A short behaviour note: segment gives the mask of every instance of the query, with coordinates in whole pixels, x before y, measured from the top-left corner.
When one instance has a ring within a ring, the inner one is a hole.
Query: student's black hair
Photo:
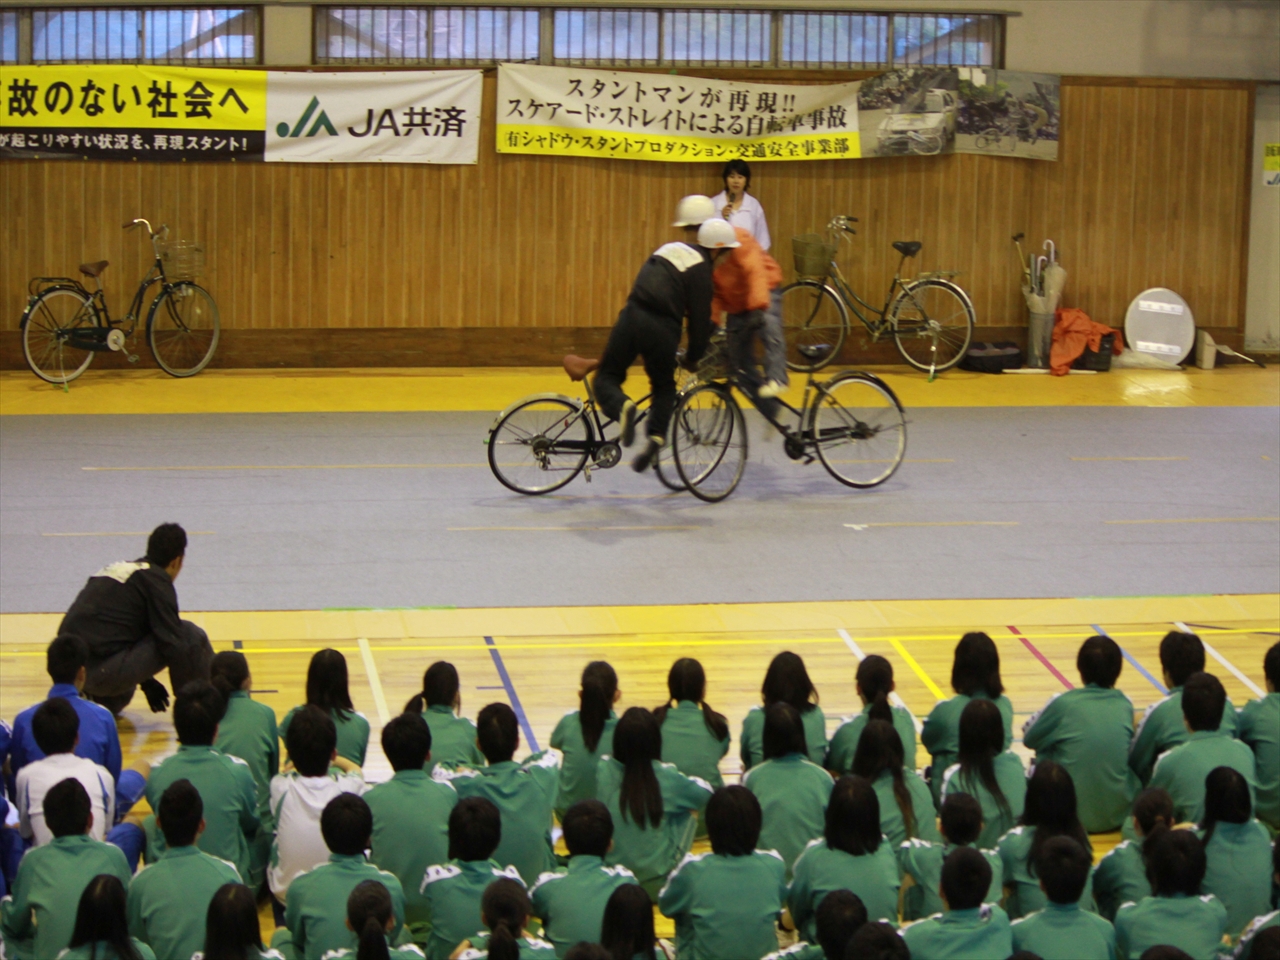
[[[959,847],[952,850],[944,860],[941,873],[941,886],[949,910],[973,909],[981,905],[989,889],[992,877],[992,870],[984,855],[973,847]]]
[[[824,837],[828,847],[857,856],[874,853],[882,841],[879,801],[872,784],[864,778],[845,774],[834,783],[825,814]]]
[[[770,663],[761,687],[764,706],[777,702],[787,702],[803,715],[812,711],[819,701],[818,693],[811,680],[801,657],[789,650],[776,655]]]
[[[1179,948],[1169,944],[1158,944],[1149,947],[1141,954],[1139,960],[1195,960],[1192,956]]]
[[[424,767],[431,749],[432,739],[430,729],[420,716],[412,713],[405,713],[392,719],[384,726],[381,736],[381,742],[384,753],[394,772],[419,769]]]
[[[798,711],[788,703],[775,702],[764,709],[765,718],[762,737],[762,751],[764,760],[774,759],[793,754],[806,755],[807,749],[804,726]]]
[[[460,684],[459,676],[453,664],[445,661],[437,661],[429,666],[424,674],[422,691],[414,695],[406,704],[403,712],[420,714],[427,708],[439,705],[452,707],[459,694]]]
[[[1113,689],[1122,670],[1123,656],[1118,645],[1110,637],[1098,635],[1086,639],[1081,646],[1077,656],[1077,669],[1084,684],[1094,684],[1102,688]]]
[[[393,904],[389,891],[380,881],[370,879],[361,882],[352,889],[346,904],[347,920],[358,941],[356,960],[390,960],[386,936],[386,927],[393,914]]]
[[[985,632],[969,632],[962,636],[955,649],[950,683],[957,693],[972,697],[980,692],[993,699],[998,698],[1004,691],[1000,673],[1000,664],[998,651],[993,641]]]
[[[80,669],[87,666],[89,653],[87,643],[78,636],[63,635],[55,638],[49,645],[46,652],[46,669],[54,684],[73,684]]]
[[[612,955],[603,945],[586,941],[579,941],[571,946],[564,956],[564,960],[612,960]],[[630,956],[625,960],[631,960]]]
[[[1220,765],[1209,772],[1205,781],[1204,815],[1200,825],[1203,834],[1202,841],[1207,847],[1219,822],[1246,824],[1252,816],[1252,802],[1247,781],[1236,769]]]
[[[62,697],[53,697],[40,704],[36,710],[31,723],[32,733],[37,744],[46,756],[55,754],[68,753],[74,750],[79,729],[79,716],[68,700]]]
[[[178,692],[173,706],[172,719],[179,742],[184,745],[197,745],[212,746],[216,735],[218,726],[225,714],[226,700],[211,683],[200,679],[188,683]]]
[[[915,837],[917,833],[917,822],[913,801],[904,777],[904,750],[900,735],[890,722],[882,719],[871,719],[866,724],[860,736],[852,766],[852,773],[874,783],[883,771],[888,771],[892,777],[894,798],[903,818],[908,837]]]
[[[959,742],[958,757],[960,778],[981,783],[993,796],[1003,816],[1009,817],[1011,809],[995,775],[994,760],[1003,750],[1004,736],[1003,719],[995,702],[985,699],[974,699],[969,702],[962,711],[959,723]]]
[[[966,846],[976,842],[982,832],[983,816],[980,802],[970,794],[961,792],[951,792],[945,799],[939,812],[941,831],[948,842],[957,846]]]
[[[744,856],[752,853],[757,845],[762,826],[762,810],[758,800],[748,788],[738,785],[730,785],[715,790],[707,804],[705,816],[708,837],[714,854],[729,856]]]
[[[1182,699],[1182,709],[1185,720],[1193,732],[1204,731],[1216,731],[1220,727],[1226,700],[1225,690],[1219,680],[1211,674],[1198,672],[1190,675],[1183,684]]]
[[[314,653],[309,664],[306,682],[306,703],[343,718],[355,711],[349,693],[348,670],[345,656],[337,650],[326,648]]]
[[[467,797],[460,800],[451,811],[448,821],[448,859],[466,862],[484,861],[490,859],[501,841],[501,816],[497,806],[490,801],[480,797]]]
[[[657,956],[655,951],[656,941],[654,926],[653,904],[648,894],[637,884],[625,884],[616,888],[607,900],[602,919],[601,944],[608,951],[610,960],[630,960],[634,957],[641,956],[649,960]]]
[[[302,776],[313,777],[323,776],[327,773],[335,751],[337,741],[336,726],[331,716],[319,707],[308,705],[297,710],[290,721],[284,738],[289,758]]]
[[[373,828],[373,815],[367,803],[361,796],[349,793],[341,793],[326,804],[320,819],[322,837],[332,853],[343,855],[358,855],[368,848]]]
[[[568,808],[562,820],[562,825],[564,840],[571,856],[582,855],[604,857],[608,850],[613,834],[613,822],[607,807],[599,800],[587,799],[576,802]]]
[[[1254,935],[1249,954],[1250,960],[1277,960],[1280,956],[1280,926],[1272,926],[1264,929]]]
[[[1057,836],[1049,839],[1042,845],[1034,862],[1035,871],[1032,875],[1038,875],[1049,900],[1055,904],[1068,905],[1077,903],[1083,894],[1092,864],[1092,859],[1088,851],[1069,836]]]
[[[476,720],[478,746],[490,765],[512,760],[519,743],[519,722],[514,710],[506,703],[496,702],[488,705],[481,709]]]
[[[1174,806],[1171,797],[1167,791],[1159,787],[1145,789],[1136,797],[1132,809],[1132,813],[1143,833],[1144,841],[1152,836],[1153,832],[1160,828],[1171,829],[1176,823]]]
[[[186,532],[179,524],[170,522],[160,524],[151,533],[148,538],[145,560],[160,567],[166,567],[179,557],[184,556],[188,541]]]
[[[1036,763],[1034,771],[1028,779],[1023,815],[1018,819],[1021,825],[1035,828],[1027,857],[1031,876],[1036,877],[1035,867],[1044,846],[1052,837],[1063,836],[1071,838],[1085,850],[1092,852],[1089,837],[1078,818],[1076,793],[1073,781],[1065,767],[1053,761],[1044,760]]]
[[[1162,667],[1174,687],[1181,687],[1192,674],[1203,671],[1205,666],[1205,654],[1202,641],[1196,634],[1175,630],[1167,633],[1161,641],[1159,649],[1159,656]]]
[[[711,708],[705,701],[706,675],[700,662],[691,658],[681,658],[674,662],[668,673],[669,701],[652,711],[660,726],[664,722],[670,707],[682,701],[692,702],[700,705],[706,727],[717,741],[723,741],[730,736],[728,723],[725,717]]]
[[[874,654],[866,657],[861,661],[856,672],[855,679],[868,706],[875,710],[878,704],[883,703],[885,710],[889,708],[888,699],[894,685],[894,677],[892,665],[886,658]],[[883,719],[883,714],[876,714]],[[893,714],[889,713],[890,721]]]
[[[210,901],[206,915],[206,937],[203,951],[205,960],[249,960],[251,947],[260,953],[264,949],[255,896],[247,886],[237,883],[228,883],[219,888]]]
[[[618,685],[617,676],[611,665],[604,661],[592,661],[584,668],[581,679],[579,719],[585,745],[590,752],[595,752],[610,714]]]
[[[885,922],[869,922],[859,929],[850,940],[843,955],[836,960],[896,960],[911,960],[911,954],[904,940],[892,926]]]
[[[194,844],[204,812],[202,797],[196,787],[188,779],[179,779],[168,786],[161,796],[157,812],[157,820],[168,848],[186,847]]]
[[[654,761],[660,760],[662,747],[661,728],[651,712],[641,707],[631,707],[625,712],[615,728],[613,744],[614,758],[625,766],[618,799],[622,817],[643,829],[650,825],[656,828],[662,822],[664,811],[662,792],[652,765]]]
[[[46,824],[55,838],[83,835],[89,828],[93,808],[88,793],[78,779],[68,778],[57,783],[45,793],[42,806]]]
[[[1280,691],[1280,642],[1276,642],[1268,649],[1264,657],[1264,675],[1276,691]]]
[[[101,874],[92,878],[81,894],[77,909],[74,927],[69,944],[71,949],[101,942],[108,943],[120,960],[140,960],[140,956],[130,939],[126,909],[127,898],[124,886],[118,878],[109,874]]]
[[[854,935],[868,920],[867,910],[861,898],[848,889],[837,889],[826,894],[819,903],[815,913],[816,937],[825,957],[839,958],[844,956],[847,945]]]
[[[727,192],[727,179],[730,174],[736,173],[741,175],[746,178],[747,183],[744,187],[744,192],[749,188],[751,176],[749,165],[745,161],[740,158],[731,158],[723,167],[721,176]]]
[[[1191,830],[1159,830],[1143,846],[1143,856],[1146,875],[1155,896],[1168,896],[1179,894],[1190,896],[1198,895],[1206,869],[1206,858],[1202,841]]]
[[[504,878],[490,883],[484,892],[481,902],[482,919],[491,932],[488,944],[488,955],[491,960],[519,960],[521,936],[532,909],[525,887],[515,880]]]
[[[218,652],[212,659],[210,667],[210,681],[223,697],[229,700],[232,695],[243,688],[244,683],[250,677],[250,670],[244,654],[236,650]]]

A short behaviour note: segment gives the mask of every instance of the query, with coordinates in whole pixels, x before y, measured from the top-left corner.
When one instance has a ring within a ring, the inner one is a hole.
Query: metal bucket
[[[1055,315],[1051,313],[1043,313],[1029,312],[1027,347],[1026,358],[1028,367],[1043,369],[1048,368]]]

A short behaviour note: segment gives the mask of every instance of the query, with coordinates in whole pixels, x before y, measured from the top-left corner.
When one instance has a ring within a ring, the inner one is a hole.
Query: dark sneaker
[[[651,468],[656,462],[662,446],[662,439],[650,437],[643,451],[634,458],[631,465],[635,472],[642,473]]]
[[[621,432],[620,437],[620,442],[623,447],[630,447],[635,441],[635,428],[637,413],[637,409],[634,402],[627,400],[624,404],[619,420]]]

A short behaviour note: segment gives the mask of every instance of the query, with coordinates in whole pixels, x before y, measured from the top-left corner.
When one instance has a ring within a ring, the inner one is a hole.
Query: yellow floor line
[[[948,527],[971,526],[1015,526],[1021,523],[1014,521],[923,521],[921,522],[888,522],[848,523],[843,524],[844,527],[859,530],[871,527]]]
[[[54,532],[40,533],[44,537],[81,537],[114,536],[144,537],[149,535],[151,531],[124,531],[122,532]],[[215,531],[187,531],[187,536],[200,535],[215,535]]]
[[[369,642],[366,638],[361,637],[356,640],[360,652],[380,723],[385,724],[389,721],[390,716],[383,688]]]
[[[1151,457],[1078,457],[1073,456],[1068,459],[1083,462],[1108,461],[1137,461],[1141,462],[1152,461],[1186,461],[1191,458],[1185,456]]]
[[[944,693],[939,687],[929,676],[915,659],[896,638],[889,638],[894,649],[911,668],[934,696],[939,701],[947,699]]]
[[[623,525],[601,526],[483,526],[449,527],[445,529],[449,532],[574,532],[585,531],[589,532],[602,531],[664,531],[695,530],[703,529],[696,525]]]
[[[1106,524],[1115,525],[1164,524],[1197,523],[1247,523],[1280,522],[1280,517],[1219,517],[1215,518],[1179,518],[1157,519],[1131,519],[1102,521]]]

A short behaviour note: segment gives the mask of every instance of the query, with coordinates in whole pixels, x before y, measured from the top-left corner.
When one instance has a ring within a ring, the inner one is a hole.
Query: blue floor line
[[[1139,663],[1125,648],[1120,647],[1121,652],[1125,659],[1163,695],[1168,695],[1168,689]],[[1099,625],[1095,624],[1090,626],[1100,636],[1110,636]]]
[[[490,636],[484,636],[485,644],[490,647],[490,653],[504,688],[524,735],[530,751],[536,753],[540,749],[531,726],[524,711],[513,683],[497,648],[494,639]]]

